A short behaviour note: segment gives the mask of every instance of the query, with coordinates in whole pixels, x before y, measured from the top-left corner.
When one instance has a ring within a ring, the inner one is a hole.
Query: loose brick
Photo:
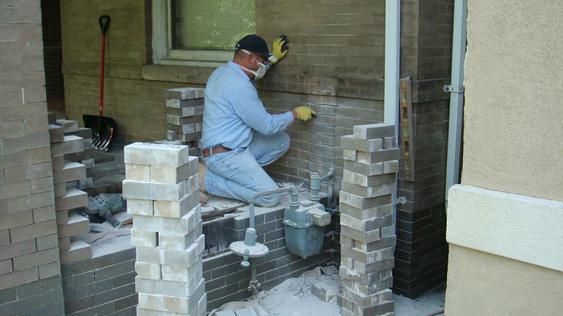
[[[396,244],[396,236],[393,235],[389,237],[385,237],[377,241],[367,243],[356,240],[350,238],[345,236],[341,236],[340,240],[340,244],[345,247],[354,248],[362,251],[369,252],[375,251],[386,248],[394,247]]]
[[[64,141],[64,131],[62,127],[57,125],[51,124],[50,123],[48,127],[49,129],[50,141],[51,143],[55,143]]]
[[[66,194],[61,198],[56,198],[55,201],[56,211],[68,210],[87,206],[88,203],[87,198],[87,193],[83,191],[74,188],[69,190],[68,190]]]
[[[340,194],[340,203],[355,207],[361,209],[365,209],[372,208],[385,205],[391,203],[391,195],[385,195],[373,198],[367,198],[352,194],[347,192],[341,191]]]
[[[161,265],[162,280],[174,281],[189,282],[195,282],[196,284],[203,278],[202,264],[201,260],[197,261],[189,267],[184,266],[172,265],[167,265],[165,264]]]
[[[136,229],[132,229],[131,232],[131,242],[134,246],[149,247],[157,247],[158,243],[158,233],[149,231],[145,231]]]
[[[65,225],[68,224],[69,220],[69,211],[65,210],[61,211],[56,212],[56,218],[57,226],[61,225]]]
[[[137,142],[124,147],[124,160],[126,164],[157,165],[165,165],[174,167],[178,167],[189,162],[189,147],[180,145],[159,144],[147,143],[141,143]]]
[[[201,283],[205,283],[204,280],[200,280],[194,285],[189,282],[170,281],[162,280],[155,280],[143,279],[137,276],[135,279],[135,288],[137,293],[142,293],[158,295],[164,295],[180,297],[189,297],[192,293],[196,292]]]
[[[181,265],[189,267],[196,263],[201,259],[202,255],[205,245],[204,235],[201,235],[194,244],[193,244],[185,250],[174,250],[162,249],[160,252],[160,263],[168,265]]]
[[[62,152],[62,154],[68,154],[80,152],[84,151],[84,142],[83,138],[76,136],[72,135],[68,135],[64,137]],[[57,151],[54,155],[58,154],[60,155],[61,154]]]
[[[129,180],[127,179],[123,181],[123,194],[125,198],[158,200],[177,201],[181,199],[185,196],[195,191],[199,188],[199,178],[196,176],[192,176],[189,180],[181,182],[177,184],[170,184],[152,183]]]
[[[383,217],[392,214],[393,208],[391,204],[384,205],[371,208],[363,209],[352,206],[344,203],[340,203],[340,212],[353,217],[357,219],[362,220],[370,219],[376,217]]]
[[[130,214],[136,215],[151,216],[153,215],[153,200],[135,199],[127,199],[127,212]]]
[[[359,162],[371,164],[372,163],[382,162],[396,160],[400,160],[400,151],[397,147],[393,149],[386,149],[378,151],[370,152],[357,152],[357,161]]]
[[[177,234],[162,232],[158,233],[159,241],[159,246],[161,249],[176,250],[184,250],[188,248],[193,243],[197,240],[202,233],[202,221],[200,220],[196,225],[195,229],[188,234]]]
[[[150,182],[151,176],[151,167],[147,165],[133,164],[126,164],[126,178],[129,180],[139,181],[146,182]]]
[[[69,250],[71,246],[71,244],[70,237],[68,237],[58,238],[59,252],[65,252]]]
[[[343,159],[353,161],[357,161],[358,156],[358,152],[356,150],[344,149],[343,150]]]
[[[374,242],[380,240],[381,238],[381,234],[380,229],[376,229],[369,231],[361,231],[342,225],[341,226],[341,235],[346,237],[366,243]]]
[[[201,207],[198,205],[180,219],[179,219],[133,215],[133,228],[136,229],[155,232],[161,232],[179,234],[187,234],[196,228],[196,224],[200,221],[201,215]]]
[[[161,263],[160,256],[160,249],[156,247],[146,247],[138,246],[136,249],[136,260],[140,262],[143,262],[155,264],[159,264]]]
[[[74,132],[78,131],[78,125],[77,121],[62,119],[58,119],[55,124],[63,128],[64,133],[67,133]]]
[[[387,289],[374,293],[370,295],[364,295],[353,290],[353,289],[346,287],[342,287],[342,296],[351,302],[358,305],[363,306],[373,306],[382,304],[393,300],[393,294],[391,290]]]
[[[376,263],[387,259],[394,258],[394,247],[380,249],[369,252],[350,247],[341,246],[341,251],[342,255],[350,258],[356,262],[360,262],[366,265]]]
[[[368,152],[372,152],[383,149],[383,139],[363,139],[357,138],[352,135],[346,135],[341,137],[341,148],[344,149],[360,151]]]
[[[166,99],[189,100],[193,100],[193,102],[203,102],[204,89],[200,88],[188,87],[183,87],[181,88],[174,88],[165,90],[165,94],[164,95]]]
[[[58,234],[60,238],[74,236],[82,234],[88,232],[90,228],[88,219],[80,215],[75,213],[70,213],[67,224],[59,225],[58,228]]]
[[[154,216],[162,217],[175,218],[182,218],[187,213],[191,210],[195,208],[199,203],[200,198],[200,194],[198,190],[194,190],[191,194],[184,196],[179,202],[173,201],[166,201],[154,200]]]
[[[67,162],[69,163],[65,163],[63,170],[64,178],[64,182],[76,181],[82,179],[86,178],[86,169],[84,165],[80,163],[74,162]],[[55,183],[59,183],[59,181],[55,181]]]
[[[161,268],[160,264],[136,261],[135,264],[135,273],[136,271],[138,277],[144,279],[157,280],[161,280]]]
[[[344,169],[343,172],[343,181],[361,186],[366,186],[364,187],[386,184],[393,184],[396,180],[396,174],[389,174],[369,176],[359,173]]]
[[[349,171],[362,174],[366,176],[382,175],[385,174],[396,173],[398,170],[398,162],[392,161],[373,163],[369,164],[369,163],[356,162],[344,160],[344,168]]]
[[[199,170],[199,161],[197,157],[190,156],[188,162],[180,167],[162,166],[150,166],[150,182],[175,184],[184,181],[188,180],[192,176],[197,174]]]
[[[363,220],[357,219],[344,213],[340,213],[340,222],[341,224],[359,231],[369,231],[373,230],[378,229],[384,226],[390,226],[392,223],[392,216],[388,215],[383,217],[376,217],[368,219]]]
[[[393,137],[395,133],[395,125],[382,123],[375,123],[377,124],[357,125],[353,126],[353,133],[354,137],[364,139],[371,139],[389,137]]]
[[[362,186],[347,182],[343,181],[341,185],[342,190],[349,193],[367,198],[374,198],[380,196],[392,194],[395,190],[395,183],[377,185],[375,186]]]
[[[377,263],[366,264],[359,262],[347,257],[341,257],[341,266],[345,266],[349,269],[352,269],[361,274],[367,274],[379,272],[388,270],[393,269],[394,265],[394,258],[386,259],[376,262]]]

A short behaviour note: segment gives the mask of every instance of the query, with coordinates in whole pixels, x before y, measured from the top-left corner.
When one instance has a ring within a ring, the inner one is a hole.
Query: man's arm
[[[259,98],[257,92],[254,88],[249,86],[250,87],[245,87],[237,91],[231,100],[235,112],[245,123],[255,130],[265,135],[270,135],[284,130],[294,121],[294,115],[292,112],[288,112],[274,115],[267,112],[263,104]]]

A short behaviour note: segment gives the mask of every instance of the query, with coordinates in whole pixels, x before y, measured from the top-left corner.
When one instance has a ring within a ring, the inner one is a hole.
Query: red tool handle
[[[99,22],[101,30],[101,35],[100,39],[101,45],[101,55],[100,70],[99,93],[99,117],[103,116],[104,104],[104,84],[105,62],[105,51],[106,33],[108,29],[110,21],[110,16],[106,15],[99,16]]]

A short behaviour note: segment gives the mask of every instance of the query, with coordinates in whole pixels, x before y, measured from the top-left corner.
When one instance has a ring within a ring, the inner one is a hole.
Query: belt
[[[218,146],[210,147],[202,149],[201,153],[203,158],[205,158],[211,156],[211,155],[220,153],[227,152],[231,151],[232,149],[225,147],[224,147],[221,145],[216,145]]]

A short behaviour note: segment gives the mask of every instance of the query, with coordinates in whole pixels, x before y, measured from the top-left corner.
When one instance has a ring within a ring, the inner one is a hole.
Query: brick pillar
[[[398,161],[400,153],[394,135],[394,126],[382,124],[353,126],[354,135],[346,135],[341,138],[341,146],[343,148],[344,164],[342,187],[340,193],[341,253],[341,264],[340,268],[341,288],[339,299],[342,315],[392,315],[394,310],[393,296],[390,288],[393,282],[392,271],[394,264],[394,248],[396,241],[392,228],[392,193],[396,187],[396,174],[398,170]]]
[[[133,228],[131,232],[131,242],[137,249],[135,268],[137,275],[135,281],[139,299],[136,315],[160,315],[164,312],[175,313],[174,315],[205,315],[207,297],[205,293],[205,281],[202,275],[202,254],[205,246],[199,200],[198,158],[189,156],[189,146],[143,143],[135,143],[125,147],[126,178],[123,182],[123,194],[127,199],[129,213],[133,214]]]
[[[198,143],[201,136],[203,116],[204,96],[204,89],[198,88],[184,87],[186,88],[179,88],[169,89],[165,91],[167,115],[167,139],[172,141],[176,140],[189,144],[191,148],[200,148]]]

